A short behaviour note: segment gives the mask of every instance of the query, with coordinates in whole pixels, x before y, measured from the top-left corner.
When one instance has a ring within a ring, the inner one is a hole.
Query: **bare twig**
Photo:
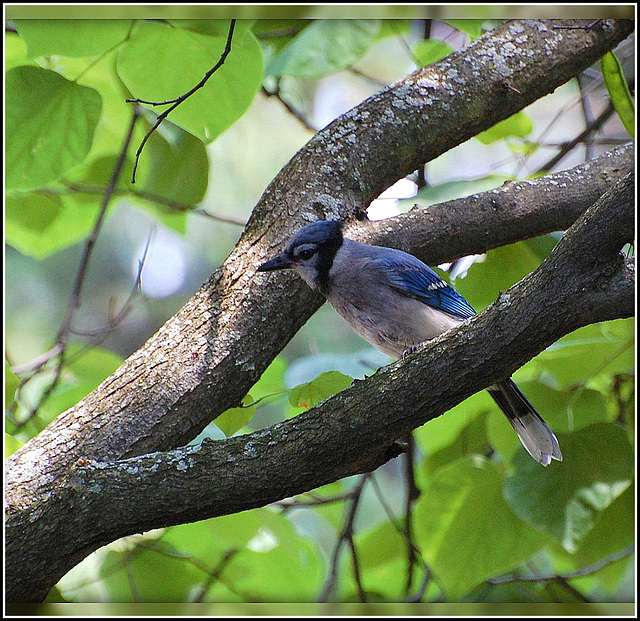
[[[353,496],[346,516],[344,525],[340,533],[333,552],[330,570],[322,590],[317,600],[319,602],[326,602],[331,594],[337,578],[340,553],[342,546],[346,543],[350,549],[353,563],[354,575],[358,589],[361,602],[367,600],[361,583],[359,569],[356,552],[353,540],[353,526],[362,491],[367,480],[371,477],[371,473],[367,473],[362,475],[359,480],[353,491]]]
[[[217,63],[207,72],[201,81],[184,94],[175,99],[158,102],[149,101],[140,99],[127,99],[127,103],[143,104],[155,106],[173,104],[159,115],[153,125],[144,137],[136,153],[131,183],[135,185],[135,179],[139,158],[146,143],[150,137],[171,112],[198,90],[202,88],[213,74],[224,64],[228,55],[231,51],[231,44],[236,21],[235,19],[231,19],[225,47]]]
[[[554,574],[523,576],[504,576],[488,580],[487,582],[492,585],[516,582],[545,582],[563,580],[568,580],[585,576],[595,573],[610,564],[627,557],[634,553],[636,545],[632,544],[630,546],[591,565],[579,570],[562,574]]]
[[[208,574],[207,578],[201,586],[198,593],[193,597],[192,601],[197,602],[203,602],[206,595],[212,585],[219,581],[223,573],[227,566],[233,558],[240,550],[236,548],[229,548],[224,554],[216,566]]]
[[[540,166],[534,175],[538,174],[542,174],[553,169],[563,158],[579,144],[587,141],[590,135],[600,130],[605,123],[612,117],[615,111],[613,105],[610,101],[606,108],[576,137],[562,145],[558,153],[544,164]]]
[[[133,188],[126,189],[116,189],[114,195],[130,194],[155,203],[163,207],[176,211],[182,211],[199,215],[221,222],[244,227],[247,221],[237,218],[210,213],[204,210],[188,204],[179,202],[163,196],[144,190]],[[102,194],[106,189],[102,186],[67,182],[65,186],[74,191],[92,194]],[[48,189],[47,193],[52,193]]]
[[[408,597],[407,601],[419,601],[427,587],[431,576],[431,570],[422,556],[422,552],[413,539],[413,534],[409,525],[411,517],[410,513],[412,508],[407,510],[406,520],[407,526],[402,525],[389,506],[383,495],[374,473],[371,479],[374,491],[384,511],[398,534],[406,541],[409,561],[409,569],[406,587],[406,593],[408,593],[413,579],[413,566],[419,564],[423,571],[423,582],[417,593]],[[406,463],[405,468],[411,467],[411,475],[409,476],[408,495],[413,496],[412,504],[417,500],[419,491],[413,480],[413,460],[411,464]],[[411,492],[412,488],[416,491]]]
[[[272,92],[262,86],[262,93],[268,97],[275,97],[303,126],[303,127],[314,134],[319,130],[314,127],[311,124],[302,113],[295,108],[282,97],[279,81],[276,90]]]
[[[404,469],[406,485],[405,512],[405,525],[407,548],[407,573],[405,585],[405,594],[409,594],[413,580],[413,570],[418,561],[416,554],[416,546],[413,540],[413,507],[420,494],[420,491],[416,484],[414,475],[415,459],[414,453],[415,449],[415,442],[412,434],[407,435],[407,447],[405,451],[405,456]]]
[[[101,327],[95,328],[90,331],[84,331],[77,329],[71,329],[72,333],[76,335],[87,336],[95,336],[99,334],[106,334],[114,330],[127,315],[130,311],[134,301],[140,292],[142,272],[147,258],[152,237],[152,235],[149,235],[144,249],[142,258],[138,262],[138,268],[135,280],[131,290],[121,309],[111,317],[107,325]]]

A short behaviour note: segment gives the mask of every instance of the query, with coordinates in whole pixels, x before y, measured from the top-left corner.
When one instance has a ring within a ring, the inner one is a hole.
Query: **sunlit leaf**
[[[24,189],[41,187],[57,179],[84,159],[91,148],[94,131],[101,115],[102,101],[100,94],[96,90],[69,81],[53,71],[30,66],[18,66],[6,73],[6,182],[8,188]]]
[[[218,428],[222,430],[225,435],[229,437],[235,433],[251,421],[255,413],[256,406],[251,404],[255,401],[249,393],[242,401],[244,407],[230,408],[215,418],[215,423]]]
[[[26,20],[14,20],[14,24],[27,45],[28,58],[35,58],[41,56],[59,55],[77,57],[96,56],[108,50],[120,42],[125,40],[131,26],[131,20],[94,20],[76,19]]]
[[[20,381],[18,377],[14,374],[10,367],[8,362],[5,359],[5,408],[8,408],[13,401],[15,392],[18,388]]]
[[[482,26],[486,23],[487,19],[445,19],[444,21],[455,28],[469,35],[471,40],[475,40],[482,35]]]
[[[590,325],[575,331],[559,340],[537,356],[531,364],[537,368],[551,373],[562,388],[604,375],[609,376],[618,373],[628,374],[634,372],[635,364],[635,320],[631,318]]]
[[[611,51],[605,54],[601,59],[601,66],[604,80],[612,102],[617,113],[625,128],[632,138],[635,136],[635,107],[631,93],[621,65],[615,53]]]
[[[100,196],[83,196],[78,194],[63,196],[57,196],[30,192],[10,194],[6,197],[5,210],[5,226],[6,242],[23,254],[38,259],[42,259],[85,238],[94,224],[97,216]]]
[[[77,345],[70,345],[67,349],[66,362],[61,379],[52,394],[43,405],[39,414],[47,421],[52,420],[60,413],[75,405],[98,386],[101,382],[112,374],[123,363],[123,358],[113,352],[98,346],[85,349]]]
[[[434,39],[427,39],[418,42],[414,47],[413,53],[419,66],[423,67],[438,61],[453,52],[453,48],[448,44],[446,42]]]
[[[354,379],[337,371],[330,371],[321,374],[317,378],[310,382],[297,386],[290,391],[289,400],[291,405],[300,407],[309,408],[313,407],[324,400],[350,386]]]
[[[156,22],[144,22],[139,24],[130,38],[120,51],[117,64],[119,74],[134,97],[149,101],[162,101],[175,99],[192,90],[219,61],[226,45],[226,36],[210,36]],[[245,112],[261,85],[262,67],[260,46],[249,30],[242,35],[233,38],[231,50],[224,63],[209,79],[206,84],[171,112],[169,119],[207,144],[235,122]],[[148,107],[159,115],[168,106]]]
[[[23,446],[23,442],[22,442],[13,436],[5,432],[4,441],[4,457],[7,458],[16,451],[22,446]]]
[[[518,112],[498,123],[492,127],[476,135],[477,139],[484,144],[490,144],[504,138],[511,137],[525,138],[530,134],[533,129],[533,123],[530,117],[523,112]]]
[[[633,486],[629,486],[625,492],[618,497],[606,508],[599,513],[592,528],[580,542],[579,548],[571,553],[565,552],[555,553],[557,570],[561,573],[580,570],[598,563],[605,559],[618,554],[633,545],[635,540],[635,530],[634,526],[636,511],[635,495]],[[604,587],[607,592],[611,592],[618,587],[627,574],[629,565],[633,565],[633,553],[625,559],[611,563],[594,574],[589,574],[598,586]],[[584,576],[589,579],[589,575]]]
[[[158,131],[153,133],[147,143],[140,159],[138,176],[135,188],[177,203],[186,206],[194,206],[200,203],[204,197],[208,185],[209,169],[209,161],[204,143],[179,127],[168,123],[164,128],[164,134]]]

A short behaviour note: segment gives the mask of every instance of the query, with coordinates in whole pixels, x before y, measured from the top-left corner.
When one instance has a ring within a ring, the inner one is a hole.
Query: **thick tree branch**
[[[349,237],[370,243],[402,249],[416,255],[429,264],[437,264],[471,254],[478,254],[493,248],[552,232],[565,230],[601,196],[619,180],[635,169],[634,144],[630,143],[574,168],[529,181],[507,182],[497,189],[427,207],[417,208],[393,218],[377,221],[355,222],[348,230]]]
[[[632,21],[603,20],[591,29],[555,29],[559,22],[509,22],[441,62],[421,70],[367,100],[317,134],[280,173],[265,192],[234,252],[192,299],[110,378],[11,457],[7,464],[7,499],[9,503],[7,585],[14,601],[38,600],[65,570],[119,529],[64,540],[65,524],[93,531],[92,502],[103,483],[98,477],[81,494],[72,482],[84,481],[83,464],[92,459],[104,463],[149,452],[173,448],[193,438],[215,415],[238,403],[273,358],[322,302],[298,280],[282,277],[283,289],[254,276],[256,266],[284,242],[302,223],[320,218],[339,217],[350,220],[362,213],[380,191],[412,170],[555,89],[625,38],[633,29]],[[162,496],[167,509],[178,510],[192,488],[182,480],[183,466],[197,485],[199,474],[190,468],[190,449],[176,461],[167,455],[168,484],[182,488],[182,494]],[[354,472],[369,470],[389,456],[386,438],[349,465]],[[303,462],[308,451],[304,417],[284,434]],[[276,483],[280,497],[288,494],[265,461],[256,480],[272,496]],[[224,445],[230,468],[243,455],[251,457],[253,449],[234,440]],[[150,516],[145,507],[138,505],[139,521],[132,520],[126,509],[113,522],[125,521],[134,530]],[[341,424],[331,416],[322,422],[322,433],[335,433]],[[344,462],[327,464],[325,476],[338,477]],[[300,475],[312,473],[315,462],[296,463]],[[119,493],[120,502],[139,497],[125,486]],[[245,488],[247,503],[265,500]],[[618,273],[621,288],[609,291],[614,300],[624,287],[624,276]],[[218,447],[204,446],[202,452],[216,458]],[[561,325],[564,309],[556,307],[555,323]],[[442,251],[452,259],[461,251],[458,245],[453,253]],[[90,471],[109,473],[107,467]],[[164,476],[159,464],[155,475]]]
[[[37,519],[46,537],[56,538],[56,559],[36,559],[51,572],[51,564],[70,567],[90,551],[119,537],[155,528],[241,511],[289,497],[352,474],[370,471],[397,454],[393,443],[415,428],[440,415],[481,388],[507,376],[560,337],[588,323],[634,315],[634,270],[618,251],[633,235],[634,207],[634,178],[631,172],[576,222],[540,268],[503,294],[489,309],[426,345],[405,360],[392,364],[300,416],[249,435],[109,463],[80,460],[45,500],[26,509],[10,511],[6,529],[23,529]],[[8,560],[19,556],[15,547],[29,545],[14,536],[7,547]],[[30,572],[45,568],[21,568],[21,578],[26,581]],[[11,584],[14,597],[22,592],[19,585]],[[415,391],[415,385],[429,385],[429,391]],[[59,506],[74,508],[70,514],[59,510]]]

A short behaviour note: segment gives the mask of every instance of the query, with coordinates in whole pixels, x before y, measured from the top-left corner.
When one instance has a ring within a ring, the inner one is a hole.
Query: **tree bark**
[[[399,422],[366,414],[347,418],[341,410],[372,410],[371,402],[397,403],[379,399],[382,393],[397,399],[405,382],[415,381],[415,374],[407,372],[418,359],[431,368],[427,350],[445,354],[441,338],[404,365],[392,366],[322,407],[322,416],[315,411],[251,436],[124,461],[117,460],[177,447],[193,438],[215,416],[237,404],[271,361],[322,301],[291,276],[277,277],[279,285],[255,275],[255,267],[275,252],[296,228],[309,221],[325,218],[360,219],[370,201],[395,180],[551,91],[596,60],[632,32],[631,20],[604,20],[590,29],[563,28],[577,23],[529,21],[508,22],[461,51],[398,82],[336,120],[300,150],[266,190],[234,252],[190,301],[98,388],[13,455],[7,462],[7,597],[14,602],[40,601],[55,582],[86,554],[117,537],[148,528],[237,511],[298,492],[348,474],[372,469],[389,457],[392,441],[420,422],[398,411]],[[600,267],[609,269],[609,280],[599,271],[585,274],[567,260],[559,262],[559,272],[576,279],[558,295],[565,307],[550,299],[543,314],[547,330],[536,331],[528,296],[521,302],[527,327],[517,331],[530,337],[525,344],[509,340],[492,364],[473,366],[467,382],[444,382],[440,399],[431,410],[418,403],[422,422],[509,372],[565,333],[587,322],[628,315],[630,272],[608,255]],[[498,340],[504,315],[511,316],[510,303],[506,309],[481,314],[492,319],[474,319],[446,340],[451,359],[473,359],[473,350],[461,350],[460,333],[485,341],[484,330]],[[405,248],[444,261],[468,252],[462,244],[427,246],[408,240]],[[476,237],[472,247],[485,249],[506,242],[493,228]],[[568,303],[568,294],[580,295],[591,312],[581,313]],[[218,489],[208,487],[209,503],[201,506],[201,485],[211,485],[213,469]],[[373,241],[385,226],[372,224],[369,235],[363,225],[362,237]],[[535,277],[529,286],[529,296],[547,295]],[[508,235],[530,236],[537,226],[520,230],[515,223]],[[604,220],[604,236],[613,234],[614,223]],[[283,460],[277,470],[271,468],[275,454]],[[629,151],[616,155],[628,163]],[[455,219],[458,234],[466,224]]]

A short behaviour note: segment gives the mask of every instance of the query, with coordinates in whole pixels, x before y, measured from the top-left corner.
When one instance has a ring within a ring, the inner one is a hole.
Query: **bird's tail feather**
[[[562,454],[556,437],[512,379],[508,379],[491,386],[487,390],[510,422],[524,447],[534,459],[544,466],[550,465],[552,458],[562,462]]]

